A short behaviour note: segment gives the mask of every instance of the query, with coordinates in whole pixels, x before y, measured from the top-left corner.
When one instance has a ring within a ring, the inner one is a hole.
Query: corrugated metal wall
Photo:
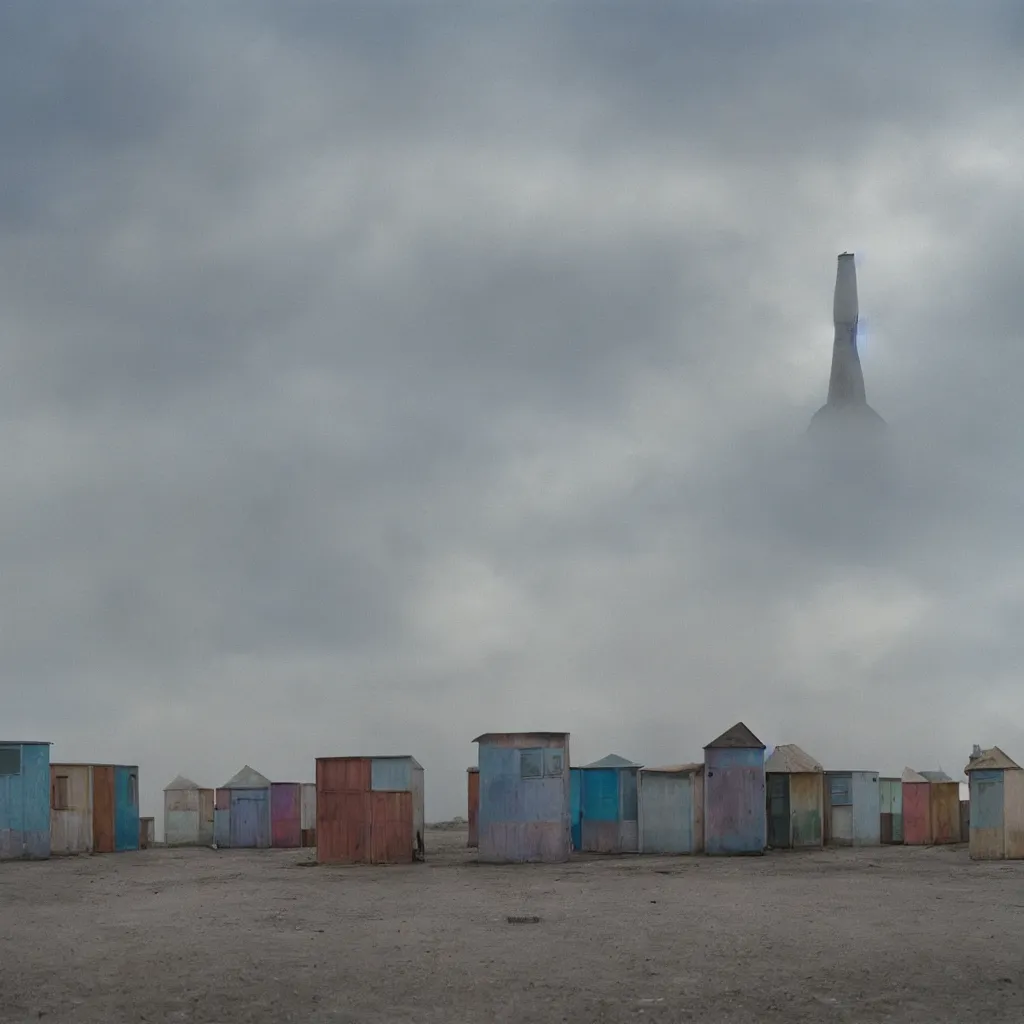
[[[209,846],[214,843],[215,821],[215,791],[210,788],[200,788],[199,793],[199,801],[198,840],[201,845]]]
[[[766,793],[763,749],[711,748],[705,750],[705,850],[710,855],[762,854],[766,844]]]
[[[479,857],[482,862],[505,863],[530,862],[565,862],[571,853],[569,748],[567,740],[561,747],[551,745],[554,741],[547,737],[534,741],[527,737],[505,737],[480,742],[478,763],[480,772]]]
[[[269,848],[271,844],[270,809],[270,790],[262,789],[230,789],[230,822],[229,831],[231,848]]]
[[[701,774],[677,772],[665,773],[640,771],[638,779],[639,850],[645,854],[678,855],[698,853],[700,847],[695,798],[701,788],[702,778]]]
[[[175,846],[198,845],[200,841],[200,788],[192,789],[164,790],[164,841],[167,846]]]
[[[93,847],[92,774],[89,765],[51,765],[51,850],[54,855],[86,854],[92,852]]]
[[[49,746],[45,744],[4,744],[12,750],[17,749],[18,773],[0,775],[0,860],[17,859],[47,859],[50,855],[50,773]]]
[[[467,773],[467,811],[468,828],[467,847],[472,848],[478,847],[479,784],[479,773],[477,769],[470,769]]]
[[[960,814],[959,783],[954,782],[929,782],[929,789],[932,842],[937,845],[959,843],[961,839],[960,828]]]
[[[878,772],[855,771],[851,773],[853,808],[853,846],[876,846],[880,844],[880,816]]]
[[[272,783],[270,811],[271,817],[271,845],[278,848],[301,848],[301,787],[299,783]]]
[[[219,847],[230,847],[230,790],[216,788],[214,798],[214,844]]]
[[[416,817],[422,818],[422,770],[415,770],[409,759],[319,758],[317,762],[317,861],[321,863],[410,863],[414,858]],[[380,786],[393,786],[404,779],[420,792],[373,788],[374,781]],[[373,760],[379,764],[375,777]]]
[[[91,767],[93,795],[93,849],[95,853],[112,853],[116,851],[116,815],[115,774],[114,767],[109,765],[95,765]]]
[[[114,771],[115,799],[115,849],[119,852],[139,850],[139,813],[138,768],[134,766],[115,766]]]
[[[902,789],[902,781],[897,778],[879,778],[880,820],[880,843],[885,844],[901,844],[903,840]]]
[[[932,826],[930,792],[930,782],[902,782],[902,790],[904,829],[904,844],[909,845],[930,845],[932,841]]]
[[[789,781],[789,796],[791,831],[790,836],[790,846],[795,849],[820,848],[824,840],[823,825],[824,803],[824,776],[820,773],[792,773],[788,775]]]
[[[309,848],[316,846],[316,783],[303,783],[301,789],[301,813],[302,847]]]

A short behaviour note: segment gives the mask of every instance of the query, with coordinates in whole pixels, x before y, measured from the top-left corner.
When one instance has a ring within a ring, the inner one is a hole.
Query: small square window
[[[542,748],[529,748],[520,750],[520,774],[522,779],[542,778],[544,774],[544,752]]]
[[[561,749],[548,749],[545,753],[545,775],[549,777],[557,777],[563,775],[564,753]]]
[[[20,746],[7,746],[5,747],[0,747],[0,776],[16,776],[21,774],[21,750]]]

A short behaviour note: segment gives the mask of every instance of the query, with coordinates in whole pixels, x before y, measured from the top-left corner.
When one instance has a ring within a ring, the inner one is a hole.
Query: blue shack
[[[582,847],[582,770],[578,767],[571,767],[570,772],[570,805],[571,839],[573,850],[579,851]]]
[[[0,860],[21,859],[47,859],[50,855],[50,743],[35,741],[0,741]]]
[[[571,849],[569,734],[562,732],[485,733],[474,740],[479,746],[478,760],[479,774],[478,855],[480,862],[499,863],[545,862],[554,863],[568,861]]]
[[[216,846],[234,848],[269,848],[272,844],[272,835],[270,810],[272,785],[269,779],[246,764],[239,772],[215,792],[214,829],[214,841]]]
[[[600,853],[638,853],[638,820],[637,773],[642,765],[615,754],[610,754],[581,768],[581,851]]]
[[[705,747],[705,852],[710,855],[762,855],[767,842],[765,768],[765,746],[744,723],[739,722]]]

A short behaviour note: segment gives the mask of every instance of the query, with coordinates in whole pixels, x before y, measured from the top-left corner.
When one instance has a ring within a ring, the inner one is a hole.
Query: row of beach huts
[[[972,859],[1024,859],[1024,770],[997,747],[974,750],[966,767],[971,800],[960,801],[960,784],[940,771],[905,770],[901,778],[886,778],[871,770],[830,771],[795,744],[780,745],[770,751],[741,721],[704,747],[704,761],[649,768],[614,754],[582,767],[570,767],[568,733],[491,733],[478,736],[478,764],[468,769],[468,844],[487,863],[563,862],[574,852],[674,855],[757,855],[768,849],[810,849],[824,846],[925,845],[968,842]],[[315,783],[273,782],[247,765],[219,788],[205,788],[180,775],[164,789],[164,843],[169,846],[210,846],[230,848],[315,848],[320,863],[404,863],[425,857],[424,770],[412,756],[317,757]],[[0,742],[0,860],[136,850],[153,844],[153,819],[139,817],[137,766],[50,763],[48,743]]]

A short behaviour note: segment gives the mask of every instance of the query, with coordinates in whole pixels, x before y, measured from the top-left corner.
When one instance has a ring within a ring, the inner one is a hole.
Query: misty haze
[[[178,775],[217,788],[246,765],[269,779],[312,783],[318,755],[412,755],[424,769],[426,823],[467,816],[467,779],[480,733],[567,730],[573,766],[615,753],[646,766],[699,761],[707,742],[741,720],[769,747],[795,742],[832,769],[942,769],[960,784],[973,743],[1024,758],[1024,590],[1021,569],[1024,171],[1024,17],[1021,5],[989,3],[655,5],[555,3],[465,6],[221,2],[144,5],[6,3],[0,19],[0,354],[4,418],[0,509],[1,737],[50,741],[52,761],[137,765],[139,806],[163,837],[163,787]]]

